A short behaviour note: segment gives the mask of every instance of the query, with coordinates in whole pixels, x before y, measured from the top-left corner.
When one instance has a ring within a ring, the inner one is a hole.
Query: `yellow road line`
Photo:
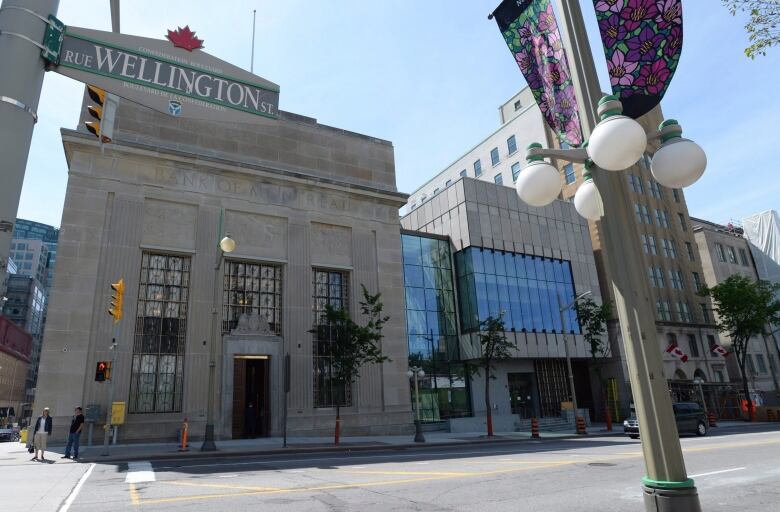
[[[363,471],[361,470],[354,470],[350,471],[346,470],[342,472],[353,474],[364,474],[369,475],[373,474],[378,475],[400,475],[405,476],[414,475],[437,476],[450,476],[454,477],[463,476],[473,476],[479,473],[467,472],[421,472],[413,471],[391,470],[384,471],[372,470]]]
[[[131,503],[136,506],[140,505],[140,498],[135,484],[130,482],[129,487],[130,495],[131,499]]]
[[[216,484],[200,483],[177,481],[164,481],[164,483],[181,486],[196,487],[218,488],[243,490],[252,491],[269,491],[280,490],[280,488],[274,487],[268,487],[246,486],[227,484]]]

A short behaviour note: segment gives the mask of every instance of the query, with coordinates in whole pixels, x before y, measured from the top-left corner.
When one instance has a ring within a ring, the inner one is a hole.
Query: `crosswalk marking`
[[[150,462],[145,461],[141,462],[128,462],[128,468],[125,480],[125,483],[136,483],[151,482],[156,480],[154,471]]]

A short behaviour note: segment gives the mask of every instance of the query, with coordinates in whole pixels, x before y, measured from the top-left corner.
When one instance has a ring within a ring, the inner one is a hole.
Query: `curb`
[[[340,453],[382,451],[403,451],[413,449],[425,450],[446,447],[491,444],[499,444],[522,443],[532,441],[537,443],[547,441],[573,439],[584,439],[582,435],[572,434],[560,437],[535,439],[529,438],[509,438],[479,439],[430,443],[410,443],[390,445],[382,444],[361,444],[349,446],[328,446],[302,447],[244,450],[218,450],[214,452],[180,452],[176,451],[134,455],[133,454],[100,456],[102,455],[80,457],[79,461],[83,463],[107,463],[133,461],[172,460],[198,460],[223,457],[242,457],[262,455],[283,455],[325,453]],[[608,437],[625,434],[615,431],[610,433],[606,432],[590,434],[587,438]]]

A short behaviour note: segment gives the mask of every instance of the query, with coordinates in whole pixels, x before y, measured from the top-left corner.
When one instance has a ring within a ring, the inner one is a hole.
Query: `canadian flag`
[[[683,362],[688,362],[688,355],[683,352],[679,347],[674,344],[670,344],[665,351],[674,357],[679,359]]]
[[[725,349],[721,346],[714,343],[711,347],[711,352],[715,354],[717,354],[724,358],[729,356],[730,352]]]

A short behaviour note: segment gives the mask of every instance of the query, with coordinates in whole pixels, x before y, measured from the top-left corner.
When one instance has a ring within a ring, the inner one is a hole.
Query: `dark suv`
[[[674,414],[679,435],[680,434],[691,433],[701,436],[707,435],[707,419],[702,407],[697,403],[689,402],[673,403]],[[630,418],[624,421],[624,432],[633,439],[639,438],[639,425],[636,418]]]

